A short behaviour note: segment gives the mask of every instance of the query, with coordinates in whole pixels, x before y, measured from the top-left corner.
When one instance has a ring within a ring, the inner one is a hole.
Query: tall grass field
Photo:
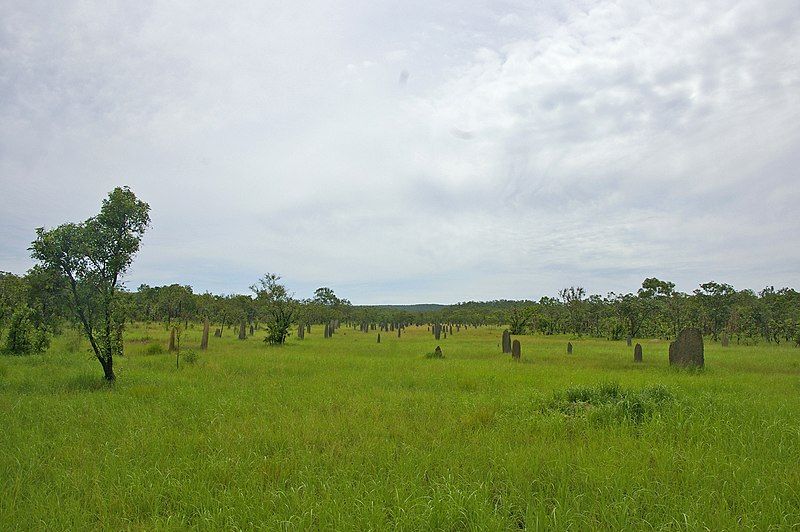
[[[523,360],[516,362],[500,351],[501,328],[464,329],[437,342],[424,327],[409,327],[399,339],[395,333],[360,332],[344,326],[328,340],[319,324],[302,341],[292,336],[282,348],[265,345],[261,331],[242,341],[231,328],[200,352],[200,325],[183,333],[181,357],[166,351],[169,334],[162,325],[137,324],[127,329],[125,356],[116,360],[117,383],[105,385],[100,366],[77,334],[66,332],[44,355],[0,358],[0,529],[117,529],[458,530],[556,529],[759,530],[800,528],[800,349],[782,345],[721,346],[706,338],[704,371],[677,370],[667,365],[668,342],[643,339],[644,363],[633,363],[633,349],[622,342],[564,337],[520,336]],[[445,358],[429,358],[438,344]],[[575,346],[573,355],[565,353],[568,340]]]

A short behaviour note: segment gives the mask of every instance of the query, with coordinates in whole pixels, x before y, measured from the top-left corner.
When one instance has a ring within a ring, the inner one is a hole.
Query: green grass
[[[258,336],[239,342],[231,328],[200,352],[198,325],[184,333],[183,345],[198,354],[197,361],[175,368],[175,356],[166,352],[168,334],[163,327],[138,325],[127,332],[126,356],[116,361],[117,384],[104,385],[100,366],[73,336],[58,338],[44,356],[0,357],[0,529],[215,529],[243,528],[343,530],[496,529],[783,529],[800,527],[800,348],[767,345],[723,348],[707,342],[705,371],[684,371],[668,368],[666,342],[643,340],[644,363],[636,364],[625,342],[523,335],[521,363],[501,354],[499,328],[468,329],[436,342],[424,328],[408,330],[400,340],[393,334],[361,333],[344,327],[331,339],[323,339],[320,325],[303,342],[293,338],[283,347],[267,347]],[[425,358],[440,344],[444,359]],[[574,355],[565,355],[567,339],[575,345]]]

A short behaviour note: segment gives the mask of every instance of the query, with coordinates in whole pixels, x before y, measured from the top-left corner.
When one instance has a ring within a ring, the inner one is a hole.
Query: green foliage
[[[539,300],[464,302],[453,305],[402,305],[354,306],[327,287],[317,288],[313,298],[297,301],[290,297],[286,302],[294,323],[327,323],[333,319],[346,323],[389,324],[420,324],[439,323],[458,325],[505,325],[517,335],[532,332],[551,335],[568,333],[577,337],[588,336],[618,340],[630,335],[637,338],[674,338],[685,326],[699,327],[704,335],[727,334],[737,343],[755,343],[759,337],[771,343],[792,342],[800,331],[800,294],[793,289],[768,287],[757,294],[749,290],[735,291],[727,285],[705,282],[697,292],[690,295],[674,291],[674,283],[647,277],[638,291],[622,294],[588,295],[579,286],[561,290],[559,298],[543,297]],[[126,294],[125,306],[141,321],[201,320],[206,317],[223,328],[228,324],[264,320],[278,324],[269,315],[270,297],[232,295],[194,294],[189,286],[173,285],[158,287],[141,286],[135,293]],[[285,340],[283,327],[273,327],[267,342],[280,343]],[[48,303],[39,306],[46,308],[52,306]]]
[[[32,320],[33,310],[24,305],[20,305],[14,312],[11,317],[5,344],[5,348],[8,353],[16,355],[25,355],[37,353],[42,353],[48,349],[50,341],[48,334],[44,329],[35,327]]]
[[[190,349],[183,352],[181,356],[184,362],[192,365],[198,362],[200,357],[196,351]]]
[[[11,319],[11,317],[20,305],[24,304],[26,288],[24,279],[8,272],[0,271],[0,333],[7,326]]]
[[[99,214],[79,224],[67,223],[50,230],[38,227],[36,240],[31,245],[32,256],[43,270],[54,272],[68,287],[74,312],[82,326],[96,357],[102,366],[106,380],[114,380],[113,363],[114,356],[122,354],[122,332],[125,320],[124,298],[119,293],[120,284],[138,249],[143,235],[150,222],[149,206],[140,200],[126,187],[117,187],[104,200]]]
[[[511,311],[508,318],[509,330],[512,335],[521,335],[526,333],[531,317],[532,313],[530,309],[520,309],[516,307],[512,307]]]
[[[265,323],[268,333],[264,341],[271,345],[281,345],[285,342],[299,304],[288,291],[284,285],[280,283],[280,276],[273,273],[267,273],[259,280],[258,284],[251,286],[251,290],[256,294],[255,304],[260,316]]]
[[[615,318],[609,318],[605,320],[605,328],[607,332],[606,337],[610,340],[614,340],[614,341],[623,339],[625,336],[626,329],[622,322],[618,318],[614,317]]]
[[[706,329],[710,331],[714,339],[717,340],[719,335],[729,320],[731,313],[731,303],[736,292],[731,285],[720,283],[712,282],[701,284],[700,289],[694,291],[700,314]]]

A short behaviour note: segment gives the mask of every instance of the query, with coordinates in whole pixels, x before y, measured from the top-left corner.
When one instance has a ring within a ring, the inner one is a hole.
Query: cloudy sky
[[[582,285],[591,293],[635,290],[647,275],[673,281],[685,292],[710,279],[756,290],[766,285],[800,287],[800,5],[797,0],[619,1],[377,2],[235,2],[103,2],[0,1],[0,269],[21,273],[32,265],[27,249],[37,227],[82,220],[96,213],[105,194],[124,183],[152,206],[152,225],[127,280],[128,286],[189,283],[198,291],[243,292],[264,272],[278,272],[301,298],[324,285],[356,303],[454,302],[463,300],[552,296],[563,286]]]

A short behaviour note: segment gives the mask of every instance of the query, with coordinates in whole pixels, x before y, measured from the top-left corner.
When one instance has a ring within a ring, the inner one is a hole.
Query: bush
[[[193,350],[188,350],[181,354],[184,361],[189,364],[195,364],[199,359],[199,355]]]
[[[436,351],[426,353],[425,358],[432,359],[443,359],[444,357],[442,352],[440,348],[437,347]]]
[[[50,344],[50,336],[45,330],[40,328],[35,330],[33,336],[33,352],[39,353],[43,353],[49,348]]]
[[[49,346],[50,341],[48,335],[45,330],[35,328],[31,319],[33,312],[29,307],[23,305],[17,308],[14,312],[11,318],[8,334],[6,340],[6,348],[7,352],[17,355],[24,355],[44,352]]]

